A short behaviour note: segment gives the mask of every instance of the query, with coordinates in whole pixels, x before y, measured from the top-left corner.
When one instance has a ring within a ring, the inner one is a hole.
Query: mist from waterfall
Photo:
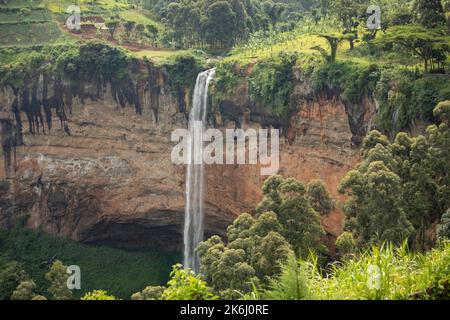
[[[186,184],[186,199],[184,229],[184,267],[189,268],[198,273],[200,265],[198,255],[195,251],[196,247],[203,239],[203,193],[204,189],[203,166],[203,146],[202,133],[204,130],[206,122],[208,91],[209,84],[215,73],[215,69],[210,69],[199,74],[197,78],[193,96],[192,106],[189,116],[189,122],[190,138],[188,144],[188,154],[189,164],[187,165]]]

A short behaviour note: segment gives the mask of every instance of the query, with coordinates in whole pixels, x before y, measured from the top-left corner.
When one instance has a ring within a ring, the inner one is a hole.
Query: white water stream
[[[215,73],[215,69],[210,69],[199,74],[197,78],[193,96],[192,108],[189,117],[189,129],[191,134],[188,147],[188,158],[190,161],[187,166],[186,183],[186,200],[184,230],[184,267],[189,268],[198,273],[200,265],[198,255],[195,251],[196,247],[203,239],[203,192],[204,188],[203,167],[203,148],[202,133],[205,127],[206,122],[208,91],[209,84]]]

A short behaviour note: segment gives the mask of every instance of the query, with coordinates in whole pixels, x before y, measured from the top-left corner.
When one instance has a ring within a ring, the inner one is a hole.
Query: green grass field
[[[142,58],[146,57],[151,60],[158,64],[163,62],[167,59],[171,57],[173,57],[177,55],[182,55],[187,53],[191,51],[187,50],[153,50],[149,49],[151,50],[142,50],[129,53],[133,56],[138,58]]]
[[[72,40],[72,36],[61,31],[56,22],[52,21],[50,22],[24,23],[17,23],[19,24],[12,23],[4,24],[0,26],[2,30],[2,37],[0,37],[0,46],[6,46],[25,45],[50,44],[59,43]]]

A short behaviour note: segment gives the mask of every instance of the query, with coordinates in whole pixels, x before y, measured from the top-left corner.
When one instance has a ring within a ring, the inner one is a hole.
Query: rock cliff
[[[2,144],[0,162],[0,226],[11,227],[21,217],[26,217],[26,226],[86,243],[101,244],[133,249],[150,248],[178,250],[182,243],[185,189],[185,167],[171,164],[170,156],[173,144],[169,138],[174,129],[187,127],[187,116],[189,109],[189,89],[174,93],[168,84],[167,73],[162,69],[155,68],[137,81],[100,84],[87,82],[80,84],[67,83],[56,77],[42,77],[32,85],[20,89],[0,88],[0,131]],[[336,189],[339,179],[359,161],[358,144],[370,125],[371,118],[375,111],[375,103],[369,95],[358,105],[345,105],[337,95],[312,93],[300,70],[296,70],[295,88],[290,98],[296,110],[283,130],[281,145],[280,174],[297,178],[306,182],[312,179],[324,179],[329,191],[337,198]],[[224,234],[228,224],[241,212],[252,212],[261,198],[261,185],[264,180],[257,165],[212,165],[206,167],[205,228],[206,234]],[[247,83],[243,79],[234,94],[211,109],[210,124],[220,128],[280,127],[249,98]],[[331,243],[342,230],[343,213],[338,209],[323,219]]]

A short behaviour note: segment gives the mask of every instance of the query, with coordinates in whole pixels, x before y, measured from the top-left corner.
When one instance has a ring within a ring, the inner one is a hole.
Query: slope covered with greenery
[[[45,276],[54,261],[59,259],[66,265],[78,265],[82,271],[81,279],[82,283],[81,290],[74,290],[75,297],[80,297],[85,293],[95,289],[103,289],[121,298],[129,298],[131,294],[144,288],[148,285],[158,285],[165,284],[170,272],[170,268],[179,258],[179,254],[174,253],[144,252],[128,252],[114,248],[89,246],[58,237],[24,229],[20,226],[9,231],[0,229],[0,277],[1,281],[0,299],[9,299],[20,281],[31,279],[37,284],[35,291],[41,295],[50,297],[49,291],[50,283]],[[8,282],[13,284],[7,289]],[[19,263],[16,268],[15,261]]]

